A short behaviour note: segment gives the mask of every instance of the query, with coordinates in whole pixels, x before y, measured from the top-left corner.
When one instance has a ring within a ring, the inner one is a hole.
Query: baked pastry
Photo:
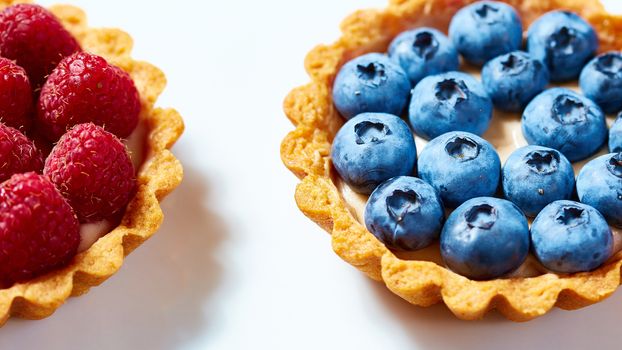
[[[0,290],[0,324],[4,324],[12,316],[29,319],[39,319],[49,316],[69,297],[84,294],[92,287],[102,283],[120,268],[125,257],[156,232],[163,219],[159,202],[180,184],[183,174],[180,163],[169,150],[183,132],[184,126],[180,116],[175,110],[158,108],[154,104],[167,83],[164,74],[151,64],[134,60],[131,56],[132,40],[128,34],[116,29],[97,29],[88,27],[85,13],[75,6],[59,5],[49,9],[76,40],[75,47],[80,47],[89,54],[77,54],[81,63],[93,59],[92,65],[111,63],[129,74],[138,92],[140,105],[127,107],[139,110],[138,125],[124,143],[132,152],[132,160],[136,169],[136,180],[128,181],[119,189],[130,196],[105,213],[100,209],[117,199],[106,199],[93,211],[85,207],[79,217],[80,223],[97,222],[99,214],[118,216],[117,223],[92,237],[81,236],[80,252],[59,268],[7,286]],[[124,147],[114,135],[93,124],[81,124],[72,129],[79,143],[81,137],[100,137],[108,140],[103,144],[116,150],[106,153],[106,157],[121,157],[121,162],[127,161]],[[46,166],[49,177],[66,187],[72,179],[63,178],[63,157],[72,156],[71,135],[65,135]],[[22,62],[34,87],[43,85],[40,74],[48,74],[53,67],[45,67],[36,62]],[[4,187],[9,189],[10,181],[18,182],[28,177],[31,185],[46,193],[54,190],[49,181],[38,175],[31,173],[9,181]],[[29,1],[8,1],[0,1],[0,11],[8,6]],[[50,149],[44,149],[46,142],[35,137],[35,144],[45,153],[49,153]],[[128,93],[131,99],[130,86],[121,82],[117,89]],[[131,163],[114,163],[123,165],[124,172],[133,172]],[[126,75],[115,68],[109,73],[117,77]],[[76,51],[70,47],[66,53],[65,48],[58,49],[67,56]],[[65,40],[73,47],[72,38],[53,38],[58,41]],[[62,74],[55,71],[57,82],[62,82]],[[74,206],[78,207],[79,198],[73,198]],[[102,158],[101,161],[112,162],[112,158]],[[73,121],[67,127],[85,121]],[[67,63],[72,65],[71,56],[67,58]],[[49,72],[36,71],[42,67]],[[11,51],[5,47],[3,55]],[[44,85],[41,95],[46,94]],[[74,226],[71,222],[64,227]],[[106,88],[100,84],[96,88]],[[53,104],[45,107],[52,109]],[[20,58],[14,58],[19,64]]]
[[[292,91],[287,97],[284,104],[285,113],[296,127],[283,141],[281,151],[283,163],[302,180],[296,190],[295,198],[302,212],[331,234],[333,248],[340,257],[372,278],[385,283],[388,289],[413,304],[426,307],[442,301],[457,317],[467,320],[479,319],[494,308],[513,321],[526,321],[542,315],[555,306],[565,309],[576,309],[601,301],[613,293],[620,283],[620,268],[622,264],[622,255],[618,252],[599,268],[593,271],[571,274],[555,273],[548,271],[522,271],[512,276],[483,281],[471,280],[445,268],[437,253],[425,249],[414,254],[397,253],[388,249],[366,229],[362,222],[361,205],[366,200],[346,186],[331,164],[331,144],[344,122],[333,103],[332,90],[335,77],[344,64],[354,58],[370,52],[386,52],[390,42],[401,32],[422,26],[431,26],[447,32],[451,18],[460,9],[475,1],[461,0],[449,1],[398,0],[390,2],[385,10],[359,10],[342,22],[342,37],[333,44],[318,46],[308,54],[304,64],[312,82]],[[519,11],[525,29],[540,16],[552,10],[563,9],[578,13],[594,27],[600,42],[599,52],[614,50],[622,46],[619,36],[622,26],[622,18],[607,13],[598,1],[565,1],[557,0],[519,1],[504,1]],[[509,133],[506,128],[497,133],[491,142],[497,145]],[[555,79],[564,80],[563,74]]]

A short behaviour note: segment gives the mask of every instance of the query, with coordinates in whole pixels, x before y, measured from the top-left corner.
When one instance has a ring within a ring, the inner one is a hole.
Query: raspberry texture
[[[62,25],[54,15],[41,6],[29,4],[18,4],[7,8],[0,13],[0,56],[14,60],[27,71],[32,85],[37,88],[43,84],[46,78],[63,58],[81,50],[77,41]]]
[[[78,220],[70,206],[50,181],[44,176],[32,173],[14,175],[11,179],[0,185],[0,284],[5,287],[15,282],[27,280],[65,264],[76,254],[80,239]]]
[[[37,149],[33,142],[16,129],[0,124],[0,182],[5,181],[15,174],[29,172],[31,171],[41,173],[43,166],[43,159],[41,154]]]
[[[91,123],[77,125],[63,136],[54,148],[45,163],[44,172],[51,180],[72,206],[81,222],[94,222],[110,217],[124,208],[135,193],[136,183],[133,166],[128,153],[123,143],[116,137],[102,128]]]
[[[109,64],[104,58],[92,54],[81,52],[64,59],[52,73],[42,89],[38,106],[38,121],[47,136],[51,141],[55,141],[74,125],[91,122],[102,127],[121,138],[128,137],[137,125],[141,106],[138,92],[130,76],[119,68]]]
[[[11,60],[4,58],[0,58],[0,122],[23,131],[27,131],[32,123],[33,105],[33,91],[26,71]]]

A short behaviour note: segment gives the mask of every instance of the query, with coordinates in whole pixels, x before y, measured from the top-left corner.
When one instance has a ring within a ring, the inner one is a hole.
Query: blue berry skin
[[[576,79],[584,66],[595,54],[599,45],[597,36],[592,26],[575,13],[564,11],[553,11],[543,15],[533,23],[528,30],[527,48],[533,58],[541,61],[547,65],[552,81],[561,82]]]
[[[611,153],[592,160],[583,167],[577,178],[577,193],[581,202],[591,206],[600,211],[612,225],[622,227],[622,153]]]
[[[622,54],[619,52],[608,52],[595,58],[584,67],[580,75],[579,82],[580,87],[584,95],[598,104],[605,113],[610,114],[617,113],[622,110]]]
[[[534,253],[543,266],[552,271],[563,273],[572,273],[590,271],[602,265],[613,254],[613,236],[610,228],[601,214],[595,209],[585,204],[564,200],[551,203],[541,211],[532,224],[531,231],[531,240]]]
[[[468,74],[460,72],[449,72],[424,78],[413,90],[409,113],[409,119],[415,133],[420,136],[429,140],[451,131],[465,131],[481,136],[488,128],[492,117],[493,109],[492,101],[488,96],[480,82]]]
[[[533,99],[526,108],[522,117],[522,128],[523,134],[528,143],[556,149],[561,152],[572,162],[582,160],[596,153],[607,140],[607,128],[605,116],[600,108],[591,100],[571,90],[564,88],[554,88],[545,91]]]
[[[622,152],[622,113],[620,113],[614,123],[609,132],[609,148],[610,152]]]
[[[388,51],[389,57],[400,65],[407,74],[411,82],[413,87],[422,79],[427,76],[455,70],[459,69],[459,55],[454,45],[444,34],[437,30],[432,28],[425,27],[404,32],[396,37],[390,45]]]
[[[500,179],[501,165],[499,157],[493,146],[485,140],[473,134],[464,132],[450,132],[433,139],[423,150],[419,157],[418,164],[419,177],[433,186],[440,195],[443,202],[447,207],[454,208],[472,198],[486,196],[493,196],[497,191]]]
[[[333,142],[331,155],[334,167],[342,178],[354,191],[364,194],[370,194],[380,183],[397,176],[411,175],[415,167],[417,156],[416,147],[413,136],[407,124],[397,116],[383,113],[363,113],[348,121],[338,132]]]
[[[444,219],[444,211],[441,201],[434,188],[420,179],[413,177],[401,176],[389,180],[380,185],[371,195],[367,203],[365,211],[365,223],[368,230],[390,249],[405,251],[415,251],[426,247],[439,237]]]
[[[500,55],[520,49],[522,42],[522,25],[520,17],[514,8],[504,3],[493,1],[480,1],[463,8],[452,18],[449,28],[449,35],[457,49],[468,62],[477,65],[481,65],[491,59]]]
[[[333,88],[333,99],[335,107],[344,118],[350,119],[359,114],[369,112],[387,113],[397,115],[401,115],[408,101],[411,87],[408,77],[401,67],[390,60],[387,56],[377,53],[370,53],[356,58],[350,61],[343,66],[336,77]]]
[[[491,98],[495,107],[501,110],[512,112],[519,112],[537,95],[545,89],[549,81],[549,75],[548,70],[541,61],[532,59],[528,53],[521,51],[514,51],[514,52],[499,56],[486,63],[482,71],[482,82],[486,91]]]
[[[573,167],[564,155],[554,149],[538,146],[525,146],[514,151],[507,160],[502,171],[502,180],[504,196],[518,206],[527,216],[534,217],[547,205],[557,200],[570,199],[573,194],[575,183]]]
[[[528,254],[530,245],[528,221],[522,212],[512,203],[506,200],[488,197],[482,197],[469,200],[455,210],[449,217],[442,231],[440,241],[442,258],[447,266],[453,271],[468,278],[476,280],[484,280],[497,278],[515,270],[524,262]]]

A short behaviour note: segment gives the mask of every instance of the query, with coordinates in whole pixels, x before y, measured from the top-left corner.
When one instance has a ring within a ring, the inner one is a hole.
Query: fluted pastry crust
[[[383,52],[394,37],[401,32],[413,27],[425,25],[446,29],[451,16],[460,8],[476,0],[392,0],[384,10],[358,10],[341,23],[342,36],[334,44],[317,46],[306,56],[305,67],[312,82],[291,91],[284,103],[285,114],[297,128],[286,136],[281,145],[281,156],[284,163],[302,181],[296,188],[295,199],[302,212],[331,234],[333,250],[344,260],[376,280],[384,282],[391,291],[415,305],[428,306],[442,301],[459,318],[469,320],[482,318],[489,310],[496,309],[509,319],[516,321],[526,321],[545,314],[555,305],[563,309],[576,309],[601,301],[613,293],[620,284],[622,257],[620,253],[596,271],[571,275],[547,274],[529,278],[520,277],[487,281],[471,281],[433,262],[402,260],[384,247],[350,212],[336,185],[330,158],[331,141],[344,122],[333,106],[331,93],[332,83],[341,65],[356,56],[372,51]],[[622,17],[608,14],[598,0],[503,0],[515,7],[521,13],[526,28],[531,22],[544,13],[556,9],[567,9],[577,12],[594,26],[600,38],[600,51],[620,49],[622,45]]]
[[[100,239],[89,249],[77,255],[68,266],[27,282],[17,284],[10,288],[0,290],[0,325],[4,324],[10,316],[32,319],[39,319],[49,316],[69,297],[84,294],[92,287],[100,284],[115,273],[121,266],[125,257],[157,231],[163,219],[160,201],[180,184],[183,176],[182,166],[169,150],[183,133],[184,125],[181,117],[175,110],[155,108],[154,104],[166,85],[166,78],[160,70],[148,63],[133,60],[130,56],[133,44],[131,38],[128,34],[117,29],[88,28],[84,11],[72,6],[59,5],[49,8],[75,36],[84,50],[100,55],[129,73],[134,80],[140,93],[142,105],[141,121],[147,128],[145,143],[147,153],[146,158],[137,175],[138,187],[136,196],[130,203],[120,225],[108,234]],[[0,0],[0,9],[12,4],[30,1]]]

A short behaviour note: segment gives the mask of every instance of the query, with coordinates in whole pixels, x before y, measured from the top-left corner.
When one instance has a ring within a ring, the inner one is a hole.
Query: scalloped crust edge
[[[570,275],[547,274],[532,278],[517,278],[486,281],[472,281],[431,262],[401,260],[389,251],[352,216],[334,183],[330,155],[331,141],[343,122],[333,106],[331,95],[332,82],[341,65],[350,59],[366,52],[385,51],[390,40],[402,31],[417,25],[431,25],[447,27],[446,20],[458,9],[476,0],[392,0],[384,10],[358,10],[341,23],[342,37],[331,45],[318,45],[305,58],[305,67],[312,82],[291,91],[284,101],[284,113],[296,127],[282,142],[280,151],[282,160],[286,167],[302,180],[296,188],[295,198],[300,211],[332,235],[332,247],[341,258],[375,280],[384,282],[389,290],[414,305],[427,306],[442,302],[460,319],[469,320],[481,319],[488,311],[495,309],[512,321],[527,321],[545,314],[555,306],[568,310],[584,307],[602,300],[611,295],[620,284],[622,254],[618,254],[611,262],[593,272]],[[598,0],[502,0],[512,5],[520,12],[526,25],[543,13],[555,9],[568,9],[579,13],[597,28],[602,51],[622,48],[622,17],[608,14]]]
[[[100,239],[88,250],[77,255],[68,266],[27,282],[14,285],[10,288],[0,290],[0,325],[4,325],[11,316],[29,319],[40,319],[49,316],[70,297],[84,294],[92,287],[97,286],[118,271],[125,257],[156,232],[163,220],[163,215],[159,202],[180,184],[183,176],[182,166],[169,150],[183,133],[184,126],[181,116],[173,109],[154,108],[154,104],[166,85],[166,78],[160,70],[148,63],[133,60],[130,56],[133,43],[129,35],[117,29],[88,28],[85,13],[78,8],[66,5],[58,5],[49,8],[75,36],[85,50],[102,56],[125,70],[132,76],[140,93],[142,102],[141,121],[146,124],[148,132],[145,140],[148,151],[145,161],[137,175],[138,187],[136,196],[130,203],[120,225],[108,234]],[[30,1],[0,0],[0,10],[8,5]]]

